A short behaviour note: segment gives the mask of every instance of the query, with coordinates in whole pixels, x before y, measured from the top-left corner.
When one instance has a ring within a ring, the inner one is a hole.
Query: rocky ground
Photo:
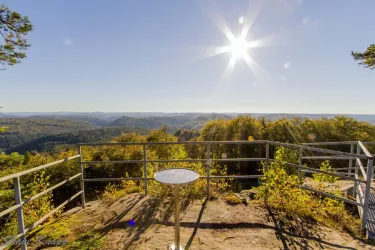
[[[181,214],[181,242],[186,249],[354,249],[375,249],[375,247],[366,244],[360,239],[343,232],[316,225],[302,220],[287,221],[280,219],[279,215],[273,212],[257,201],[248,200],[247,204],[241,204],[233,206],[226,204],[220,197],[219,199],[206,201],[196,201],[188,205]],[[65,218],[74,217],[74,222],[69,226],[72,235],[78,235],[88,231],[95,231],[104,239],[104,243],[99,249],[167,249],[168,244],[173,242],[174,236],[173,202],[168,197],[162,201],[158,199],[137,194],[131,194],[112,203],[101,201],[90,202],[85,210],[75,209],[70,211],[64,215]],[[69,239],[74,240],[73,236]]]

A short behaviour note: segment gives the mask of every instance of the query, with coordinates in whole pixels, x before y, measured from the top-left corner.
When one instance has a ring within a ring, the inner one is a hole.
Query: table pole
[[[175,249],[181,250],[180,249],[180,184],[179,186],[178,184],[174,186],[175,206]]]

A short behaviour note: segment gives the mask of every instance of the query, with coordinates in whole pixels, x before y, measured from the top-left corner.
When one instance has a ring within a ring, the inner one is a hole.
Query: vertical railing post
[[[145,192],[146,197],[148,194],[148,186],[147,175],[148,177],[147,170],[147,165],[146,148],[146,144],[143,144],[143,160],[144,176]]]
[[[211,144],[207,143],[207,150],[206,161],[207,177],[207,196],[209,199],[210,195],[210,176],[211,160],[210,156],[211,150]]]
[[[181,245],[180,242],[180,185],[176,184],[178,185],[174,185],[174,195],[175,199],[174,200],[175,210],[174,208],[175,216],[175,248],[173,249],[178,249],[178,250],[182,249],[180,245]]]
[[[18,228],[18,234],[23,234],[20,239],[21,239],[21,249],[23,250],[27,250],[27,245],[26,238],[24,234],[25,229],[24,226],[23,210],[22,206],[21,206],[17,208],[16,212],[17,216]],[[19,177],[16,177],[12,180],[14,181],[14,185],[15,199],[16,205],[21,205],[22,203],[21,189],[20,185],[20,181]]]
[[[266,145],[266,159],[265,170],[268,171],[269,163],[269,144],[267,140]]]
[[[357,180],[354,180],[353,196],[356,198],[358,193],[358,184]],[[358,178],[359,178],[358,174],[359,172],[359,168],[358,159],[360,158],[356,158],[355,165],[355,176],[353,177]],[[361,148],[360,147],[357,143],[357,147],[356,154],[359,155],[360,153]],[[360,202],[362,202],[362,198],[364,197],[360,197]]]
[[[365,231],[366,229],[367,221],[368,217],[369,205],[369,198],[371,185],[371,181],[373,165],[373,158],[371,158],[369,157],[367,161],[367,166],[366,185],[364,195],[364,201],[363,210],[361,228],[362,226],[362,231]]]
[[[349,178],[350,176],[350,175],[352,168],[353,163],[353,159],[351,158],[349,161],[348,176]],[[350,151],[350,153],[354,153],[354,144],[351,144]]]
[[[81,145],[79,145],[78,150],[78,154],[80,155],[79,160],[79,166],[81,175],[80,178],[80,187],[82,192],[81,195],[81,204],[82,208],[85,208],[86,206],[85,199],[84,182],[84,174],[83,165],[82,163],[83,159]]]
[[[302,164],[302,148],[303,147],[299,146],[299,158],[298,156],[299,166],[303,165]],[[301,170],[300,166],[298,169],[298,177],[301,182],[302,177]]]

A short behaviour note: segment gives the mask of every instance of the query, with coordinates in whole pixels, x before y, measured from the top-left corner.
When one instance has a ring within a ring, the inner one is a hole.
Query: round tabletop
[[[195,181],[199,178],[199,174],[196,172],[192,170],[183,168],[170,168],[172,169],[168,169],[157,172],[154,176],[155,180],[161,183],[166,184],[172,185],[181,184],[186,184],[191,183]]]

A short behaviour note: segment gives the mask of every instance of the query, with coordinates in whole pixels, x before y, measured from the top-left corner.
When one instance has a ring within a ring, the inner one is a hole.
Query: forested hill
[[[148,132],[138,128],[137,129],[118,127],[120,128],[104,128],[92,130],[82,130],[75,132],[65,133],[53,135],[44,136],[13,147],[9,148],[4,152],[8,153],[17,152],[22,154],[28,151],[49,152],[54,151],[60,147],[75,147],[77,143],[94,142],[105,142],[110,141],[114,138],[124,133],[137,131],[138,132],[144,133]]]
[[[45,114],[41,113],[0,113],[0,127],[6,127],[9,129],[4,133],[0,133],[0,152],[4,151],[8,153],[15,152],[23,153],[27,151],[52,151],[65,145],[72,145],[81,142],[96,142],[109,141],[123,132],[138,131],[145,133],[151,130],[166,126],[169,133],[178,135],[183,140],[189,140],[195,138],[208,122],[215,120],[229,121],[236,118],[239,114],[184,113],[110,113],[94,112],[92,113],[49,113]],[[290,121],[290,124],[297,124],[296,120],[322,121],[329,118],[334,120],[333,115],[326,115],[292,114],[252,114],[245,117],[253,117],[260,121],[263,119],[270,126],[274,126],[268,122],[286,121]],[[350,115],[350,119],[344,121],[349,127],[351,121],[356,120],[360,122],[364,121],[375,124],[375,115]],[[335,140],[341,140],[339,136],[330,139]],[[266,129],[261,126],[261,130]],[[321,141],[322,137],[317,140]]]
[[[156,117],[134,117],[124,116],[106,125],[106,127],[137,127],[147,129],[156,129],[162,126],[167,126],[169,131],[172,132],[180,128],[195,129],[201,129],[208,121],[217,119],[228,120],[233,117],[227,115],[221,114],[206,114],[204,115],[195,116],[189,115],[174,116]]]
[[[112,114],[100,113],[85,113],[81,114],[77,113],[69,114],[50,114],[45,117],[40,114],[35,114],[33,112],[31,117],[24,117],[20,114],[8,116],[4,118],[0,118],[0,127],[8,127],[7,131],[0,134],[0,151],[4,151],[8,153],[15,152],[23,153],[26,151],[38,150],[36,151],[49,151],[53,150],[60,145],[70,144],[75,144],[79,142],[100,142],[109,140],[125,131],[146,131],[166,126],[169,132],[173,133],[180,128],[193,129],[197,130],[203,127],[206,122],[215,119],[230,119],[230,116],[218,114],[191,114],[170,116],[171,115],[144,117],[140,115],[136,117],[131,117],[125,116],[121,117],[116,113]]]
[[[101,127],[87,121],[79,120],[59,119],[55,119],[40,117],[35,117],[33,118],[4,118],[0,119],[0,127],[7,127],[8,133],[17,133],[34,134],[39,133],[42,131],[47,134],[48,133],[56,133],[67,132],[72,130],[83,129],[96,129]]]
[[[6,150],[11,148],[34,140],[43,136],[52,135],[83,130],[88,130],[97,129],[101,127],[86,121],[78,120],[56,119],[46,118],[2,118],[0,121],[0,127],[6,127],[7,131],[0,134],[0,149]]]

